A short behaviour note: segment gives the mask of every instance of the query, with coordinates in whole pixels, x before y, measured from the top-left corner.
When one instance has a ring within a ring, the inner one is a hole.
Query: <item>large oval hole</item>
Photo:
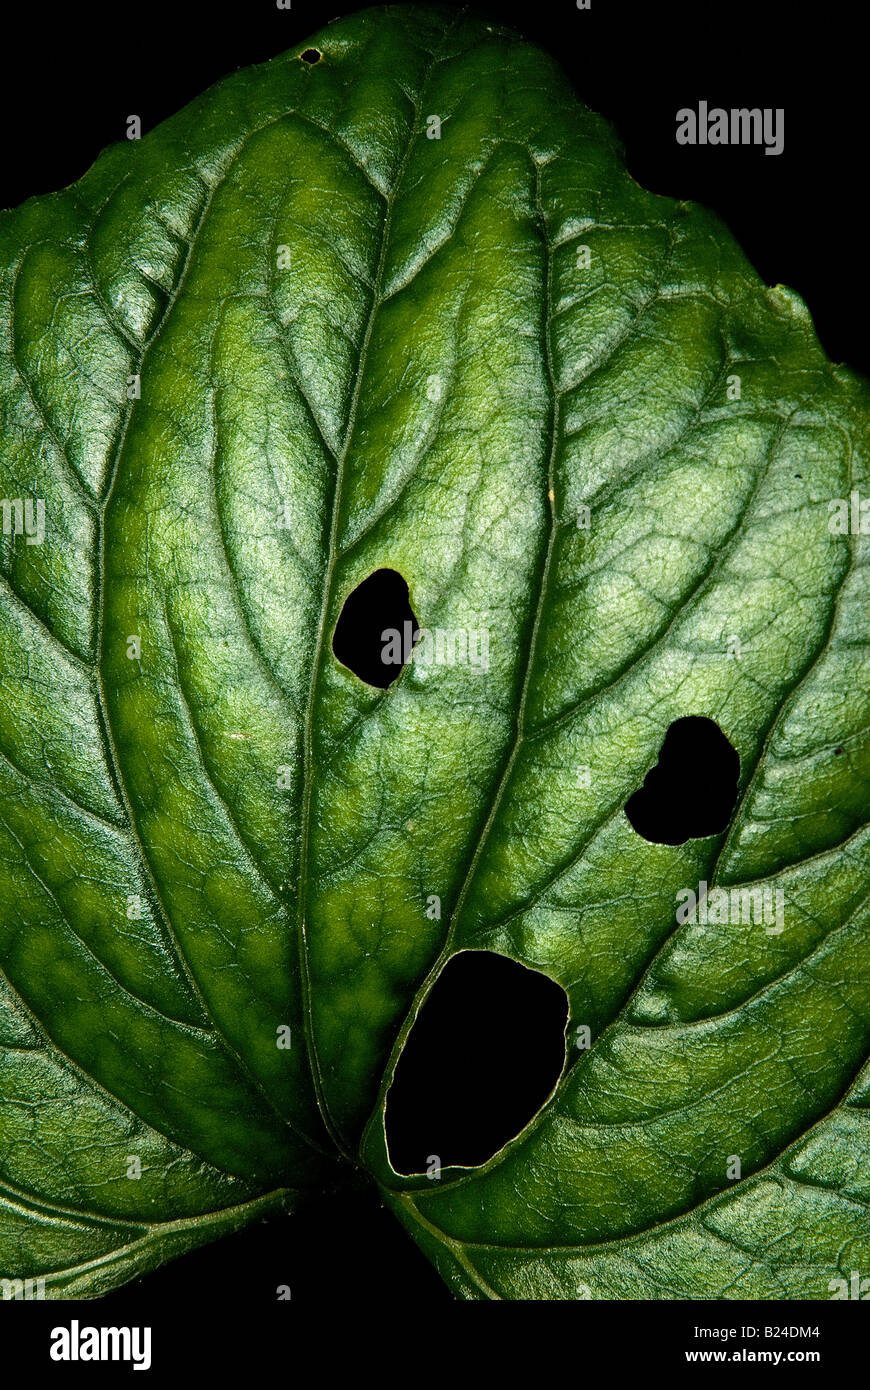
[[[713,719],[699,716],[687,716],[674,721],[668,729],[656,764],[647,775],[642,786],[625,805],[626,816],[636,832],[652,843],[679,845],[691,838],[700,838],[721,833],[728,825],[736,800],[740,763],[739,754]]]
[[[395,569],[381,568],[367,577],[347,596],[335,628],[332,645],[336,659],[373,687],[386,688],[397,678],[409,658],[419,632],[417,621],[410,604],[408,583]]]
[[[563,988],[545,975],[489,951],[464,951],[451,958],[441,972],[409,1034],[387,1096],[385,1124],[390,1160],[396,1172],[407,1176],[432,1171],[434,1159],[441,1167],[481,1165],[525,1128],[553,1091],[564,1066],[568,1000]]]

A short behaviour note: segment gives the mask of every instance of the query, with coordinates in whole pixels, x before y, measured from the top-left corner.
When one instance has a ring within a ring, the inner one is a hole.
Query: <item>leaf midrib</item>
[[[333,599],[335,572],[340,559],[338,541],[346,464],[353,442],[358,408],[373,331],[382,305],[382,290],[389,251],[393,211],[411,155],[420,137],[419,125],[426,89],[446,43],[461,17],[458,11],[433,51],[420,82],[409,127],[408,137],[394,176],[391,189],[385,194],[378,190],[385,203],[380,231],[377,266],[373,280],[372,297],[360,349],[343,442],[336,460],[334,485],[330,509],[330,526],[322,595],[303,730],[303,784],[301,800],[297,935],[307,1054],[319,1108],[325,1125],[338,1150],[348,1162],[357,1167],[358,1160],[345,1142],[330,1112],[315,1035],[306,920],[310,865],[311,808],[314,780],[313,752],[314,718],[322,665],[327,646],[326,635]],[[347,152],[355,166],[360,167],[351,152]],[[378,189],[365,170],[369,182]]]

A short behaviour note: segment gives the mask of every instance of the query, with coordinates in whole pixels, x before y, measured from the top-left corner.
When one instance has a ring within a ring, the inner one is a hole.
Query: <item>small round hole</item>
[[[302,61],[313,65],[320,61],[322,57],[322,52],[314,48],[308,48],[302,52],[301,57]]]
[[[346,598],[336,625],[332,642],[333,652],[339,662],[350,669],[359,679],[372,686],[385,689],[396,680],[409,659],[414,645],[420,634],[416,617],[411,607],[407,582],[400,573],[390,568],[381,568],[369,575]]]
[[[685,716],[671,723],[661,747],[657,764],[647,774],[643,784],[629,799],[625,806],[625,813],[634,830],[649,842],[674,846],[683,844],[690,838],[703,838],[722,833],[728,825],[736,802],[740,765],[739,756],[728,738],[713,720],[702,716]]]

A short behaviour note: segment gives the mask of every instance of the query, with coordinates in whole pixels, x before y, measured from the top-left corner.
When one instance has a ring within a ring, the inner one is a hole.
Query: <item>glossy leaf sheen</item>
[[[367,1171],[460,1297],[826,1297],[833,1274],[870,1267],[868,786],[870,782],[868,538],[830,534],[827,500],[869,490],[867,387],[823,356],[798,296],[764,286],[712,214],[642,191],[626,173],[613,132],[574,98],[552,60],[493,24],[435,8],[398,8],[345,18],[285,56],[231,76],[142,140],[110,147],[77,185],[0,216],[0,495],[45,499],[45,541],[0,537],[0,1275],[46,1277],[50,1296],[92,1295],[264,1212]],[[493,949],[553,976],[592,1035],[530,1127],[482,1169],[399,1180],[384,1153],[383,1100],[404,1036],[444,960],[461,948]],[[633,832],[622,808],[655,763],[669,724],[689,714],[714,719],[740,755],[738,802],[726,833],[669,847]],[[423,626],[490,631],[490,668],[411,664],[389,690],[372,690],[336,661],[330,642],[345,597],[381,566],[403,574]],[[782,888],[787,928],[675,926],[676,891],[700,882]]]

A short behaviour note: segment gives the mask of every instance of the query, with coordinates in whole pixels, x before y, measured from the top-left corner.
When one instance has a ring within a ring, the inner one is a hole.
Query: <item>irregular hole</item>
[[[657,765],[647,774],[642,787],[633,794],[625,806],[625,813],[634,830],[649,842],[671,845],[720,833],[726,828],[735,806],[740,765],[739,754],[713,719],[688,715],[670,724],[661,748]]]
[[[333,635],[332,646],[336,659],[369,685],[385,689],[395,681],[409,658],[419,632],[417,620],[410,605],[408,584],[400,573],[390,568],[382,568],[369,575],[346,598]]]
[[[301,57],[302,61],[311,64],[319,62],[322,57],[321,51],[313,48],[308,48],[302,52]]]
[[[432,1171],[433,1157],[444,1168],[451,1166],[472,1167],[484,1163],[525,1128],[551,1094],[561,1075],[565,1059],[565,1030],[569,1007],[564,989],[544,974],[489,951],[463,951],[451,958],[438,977],[406,1040],[387,1096],[385,1123],[389,1156],[395,1172],[408,1176]]]

